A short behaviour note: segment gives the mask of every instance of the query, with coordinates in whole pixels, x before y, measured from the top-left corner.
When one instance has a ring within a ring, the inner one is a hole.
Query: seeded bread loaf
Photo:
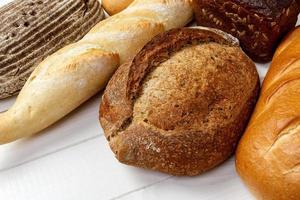
[[[101,20],[104,16],[101,6],[98,0],[17,0],[8,4],[0,9],[0,22],[1,26],[0,31],[0,99],[13,95],[19,92],[34,69],[41,61],[59,49],[82,38],[93,26]]]
[[[229,33],[236,37],[240,40],[242,48],[250,57],[256,61],[263,62],[271,60],[276,47],[283,36],[296,25],[299,8],[295,0],[220,0],[191,0],[196,17],[197,23],[200,25],[217,28]]]
[[[135,57],[132,62],[122,65],[117,71],[109,83],[104,93],[100,109],[100,121],[110,145],[118,160],[123,163],[136,166],[160,171],[176,175],[196,175],[214,167],[228,158],[233,152],[250,116],[258,95],[259,85],[259,78],[254,64],[243,52],[234,38],[220,31],[201,29],[184,28],[171,30],[156,37],[141,50]]]

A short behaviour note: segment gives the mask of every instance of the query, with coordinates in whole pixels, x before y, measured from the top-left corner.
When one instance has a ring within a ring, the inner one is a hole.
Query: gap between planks
[[[172,178],[173,178],[173,176],[169,176],[165,178],[160,180],[147,185],[140,188],[135,189],[130,191],[117,196],[110,199],[108,200],[119,200],[127,196],[140,191],[147,189],[153,186],[166,181]]]

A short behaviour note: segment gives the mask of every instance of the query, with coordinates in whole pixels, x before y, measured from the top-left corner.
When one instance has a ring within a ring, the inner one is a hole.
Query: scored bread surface
[[[100,120],[111,147],[119,160],[124,163],[177,175],[196,175],[209,169],[221,163],[231,155],[235,148],[238,140],[245,127],[257,97],[259,86],[258,76],[254,64],[240,49],[233,41],[226,40],[223,36],[211,31],[185,28],[173,30],[156,37],[141,50],[133,61],[120,67],[109,83],[104,95],[100,109]]]
[[[61,48],[80,39],[98,22],[104,17],[102,9],[98,0],[16,0],[0,9],[0,98],[4,98],[18,93],[36,66],[49,55]]]

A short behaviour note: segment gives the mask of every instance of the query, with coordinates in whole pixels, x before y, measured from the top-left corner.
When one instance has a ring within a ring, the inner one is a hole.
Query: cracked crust
[[[123,163],[149,169],[157,170],[175,175],[197,175],[214,167],[226,160],[233,152],[250,116],[258,95],[259,85],[259,78],[254,64],[242,51],[232,38],[208,29],[181,28],[169,31],[156,37],[143,48],[130,63],[121,66],[111,80],[104,94],[100,108],[100,121],[110,145],[118,160]]]

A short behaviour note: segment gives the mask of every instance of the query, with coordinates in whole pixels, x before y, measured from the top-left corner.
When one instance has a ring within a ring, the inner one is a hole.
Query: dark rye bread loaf
[[[296,0],[217,0],[193,0],[192,3],[196,18],[199,25],[211,27],[220,29],[231,34],[239,39],[242,47],[247,54],[255,61],[263,62],[270,61],[277,46],[281,38],[290,30],[295,26],[299,10]]]
[[[121,66],[111,80],[104,94],[100,108],[100,121],[110,145],[118,160],[123,163],[136,166],[160,171],[176,175],[196,175],[210,169],[226,160],[234,151],[238,141],[246,125],[256,101],[259,88],[259,78],[254,64],[243,52],[234,38],[220,31],[203,29],[182,28],[184,29],[175,29],[157,36],[141,50],[131,62]]]
[[[59,49],[82,38],[92,27],[104,17],[100,3],[96,0],[18,0],[10,3],[0,9],[0,98],[4,98],[16,94],[22,87],[31,73],[38,64],[49,55],[55,52]]]

